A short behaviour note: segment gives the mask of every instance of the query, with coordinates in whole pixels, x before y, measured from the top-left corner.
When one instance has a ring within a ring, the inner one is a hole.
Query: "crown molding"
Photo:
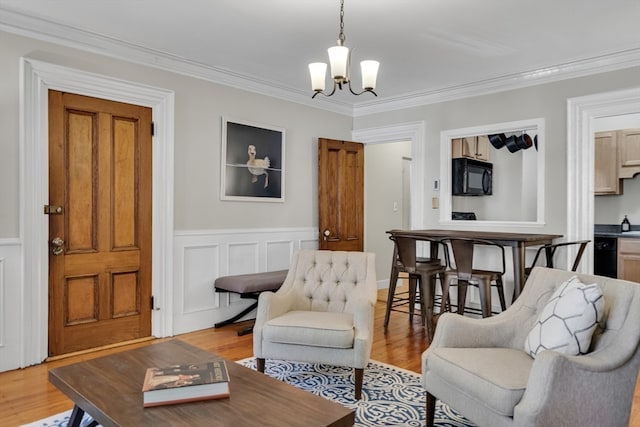
[[[311,99],[309,93],[252,76],[196,62],[181,57],[91,32],[64,25],[42,18],[31,16],[0,6],[0,30],[52,43],[147,66],[243,90],[353,117],[358,117],[433,104],[441,102],[494,93],[631,67],[640,66],[640,48],[626,50],[593,58],[567,63],[542,69],[519,73],[428,91],[416,92],[388,98],[353,104],[336,99]]]
[[[507,75],[498,77],[425,92],[418,92],[382,100],[359,103],[354,106],[354,117],[358,117],[408,108],[416,107],[471,97],[490,94],[569,79],[628,68],[640,66],[640,48],[635,48],[583,60],[571,62],[537,70]]]
[[[29,16],[0,6],[0,30],[43,41],[89,52],[159,69],[247,91],[350,116],[353,116],[353,106],[349,103],[335,99],[311,99],[310,92],[300,91],[252,76],[192,61],[182,57],[120,40],[100,34],[53,22],[43,18]]]

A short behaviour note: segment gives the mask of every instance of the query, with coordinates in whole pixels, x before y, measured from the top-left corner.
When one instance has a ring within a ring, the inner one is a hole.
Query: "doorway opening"
[[[424,122],[414,122],[405,124],[358,130],[354,131],[352,139],[365,144],[365,156],[369,147],[375,144],[394,143],[401,141],[410,145],[410,149],[403,157],[412,158],[408,181],[410,206],[409,211],[406,215],[410,218],[410,224],[405,228],[421,228],[424,222],[424,158]],[[387,287],[391,260],[392,246],[385,233],[388,228],[384,225],[370,224],[365,209],[365,250],[376,253],[377,265],[377,276],[382,279],[379,282],[379,288]],[[372,172],[385,177],[385,169]],[[393,210],[393,199],[390,205],[380,208],[384,209]],[[365,194],[365,205],[370,207],[370,202]],[[375,234],[376,240],[372,241],[367,237]],[[400,173],[397,180],[400,187],[402,178]],[[372,166],[364,162],[368,170]],[[365,182],[368,183],[369,179],[365,175]],[[396,202],[401,203],[399,195]],[[368,188],[365,184],[365,193]]]
[[[573,98],[567,101],[568,108],[567,187],[567,240],[573,240],[594,239],[594,227],[595,221],[593,189],[594,185],[594,132],[596,119],[631,114],[640,113],[640,88],[625,90]],[[593,272],[594,262],[593,244],[588,246],[578,271],[589,273]],[[575,256],[575,249],[567,251],[567,266]]]

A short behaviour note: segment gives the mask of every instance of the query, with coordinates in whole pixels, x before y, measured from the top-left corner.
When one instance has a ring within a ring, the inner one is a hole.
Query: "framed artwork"
[[[235,120],[223,117],[222,129],[221,182],[221,200],[228,200],[276,202],[284,202],[285,198],[285,129],[265,125]]]

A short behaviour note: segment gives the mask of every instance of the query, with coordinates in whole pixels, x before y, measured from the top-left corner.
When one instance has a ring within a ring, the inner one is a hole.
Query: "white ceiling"
[[[377,91],[379,96],[376,100],[369,93],[358,97],[343,92],[328,100],[350,106],[389,102],[477,88],[493,88],[516,81],[521,83],[566,74],[577,74],[640,65],[640,0],[345,0],[345,44],[353,49],[354,65],[363,59],[375,59],[381,62]],[[202,69],[224,82],[247,82],[246,87],[262,87],[304,98],[311,96],[307,63],[327,60],[326,48],[335,44],[339,28],[339,0],[0,0],[0,29],[56,41],[78,47],[88,47],[121,57],[131,52],[142,52],[137,62],[159,59],[180,64],[187,70]],[[354,85],[360,87],[359,69],[354,67]]]

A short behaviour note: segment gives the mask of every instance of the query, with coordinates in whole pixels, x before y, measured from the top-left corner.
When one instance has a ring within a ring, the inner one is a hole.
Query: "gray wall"
[[[23,56],[69,67],[175,91],[175,151],[174,162],[175,230],[271,227],[309,227],[317,225],[317,137],[350,139],[352,122],[350,117],[236,89],[181,75],[6,33],[0,32],[0,115],[0,198],[0,238],[19,237],[19,58]],[[286,133],[286,203],[257,203],[220,200],[221,116],[284,128]]]
[[[350,139],[352,129],[361,129],[419,121],[425,121],[425,189],[430,189],[434,178],[439,177],[440,132],[444,130],[541,117],[546,120],[546,201],[546,225],[542,231],[564,233],[566,229],[566,102],[568,98],[637,86],[640,67],[476,97],[354,118],[236,89],[181,75],[6,33],[0,33],[0,72],[3,78],[0,82],[0,183],[0,238],[19,237],[19,58],[23,56],[163,88],[175,91],[175,230],[316,226],[317,222],[317,137]],[[221,137],[221,116],[286,128],[286,203],[229,202],[219,200]],[[424,225],[438,226],[439,211],[430,207],[432,193],[425,194]],[[372,233],[383,233],[389,226],[372,222],[375,226],[368,229],[369,241],[375,245]],[[640,214],[629,211],[633,218],[640,224]]]
[[[354,118],[354,129],[364,129],[417,121],[425,121],[425,174],[427,181],[424,188],[431,188],[430,180],[439,169],[440,131],[543,117],[546,125],[545,174],[545,217],[546,225],[539,231],[564,234],[566,230],[567,200],[566,178],[567,156],[567,99],[575,97],[639,86],[638,78],[640,68],[636,67],[625,70],[572,79],[525,88],[401,110]],[[439,221],[438,209],[430,209],[431,198],[429,193],[425,199],[425,211],[424,226],[429,227],[437,226]]]
[[[403,157],[411,158],[411,141],[379,144],[366,144],[365,150],[365,246],[367,251],[376,253],[376,275],[379,282],[388,281],[391,265],[391,255],[393,246],[385,231],[395,228],[402,228],[403,206],[402,169]],[[396,206],[397,210],[394,210],[394,202]]]

